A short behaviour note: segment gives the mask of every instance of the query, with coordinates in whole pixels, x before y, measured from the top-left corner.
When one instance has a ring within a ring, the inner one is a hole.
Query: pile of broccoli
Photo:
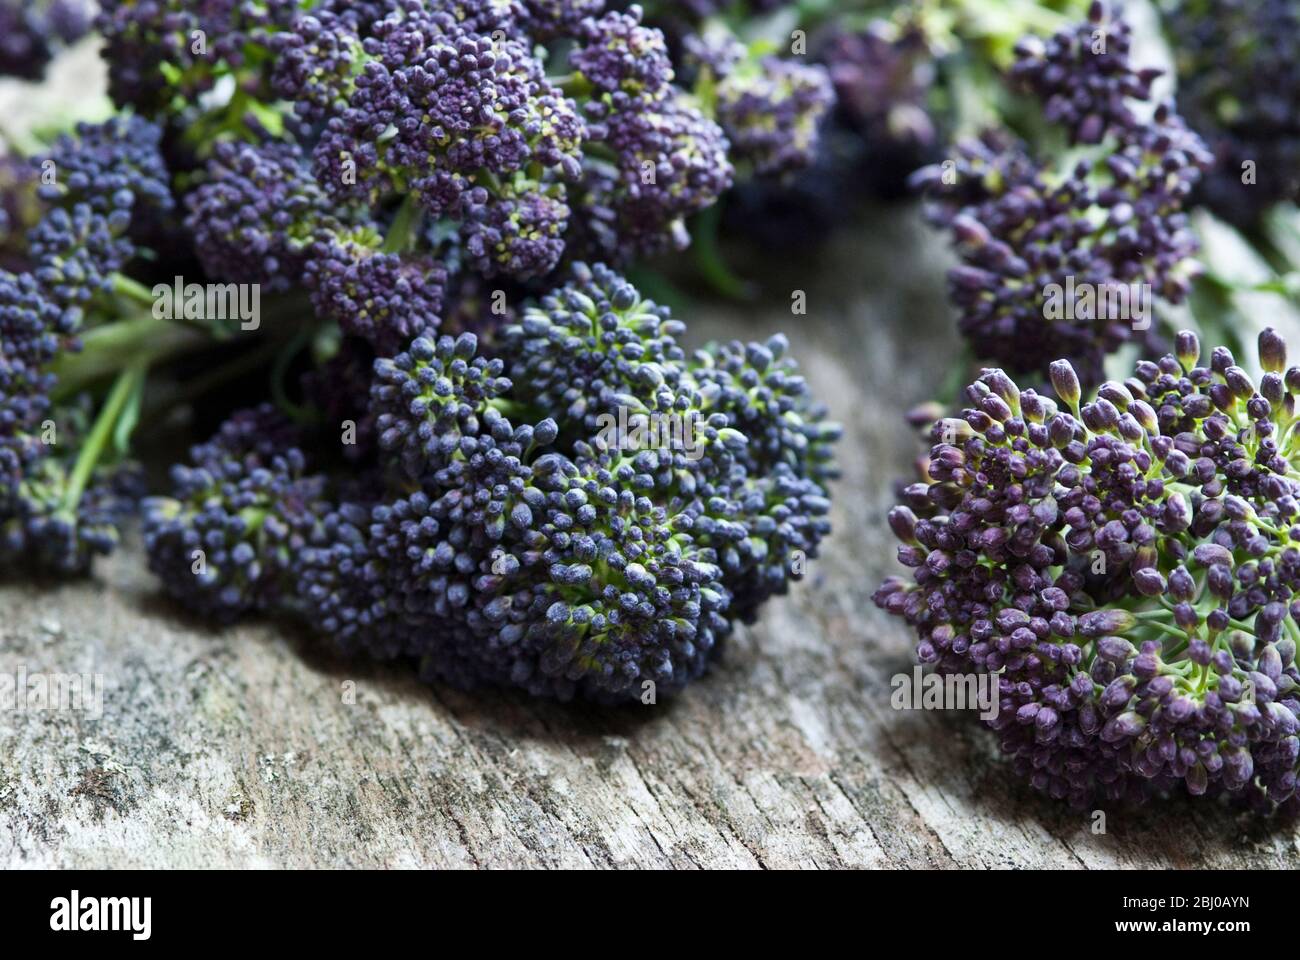
[[[676,341],[685,327],[607,267],[576,264],[571,279],[502,330],[495,357],[481,356],[475,334],[441,335],[432,326],[396,355],[376,360],[370,392],[372,466],[340,486],[312,470],[310,451],[269,408],[240,414],[173,472],[173,494],[146,500],[144,528],[151,568],[186,606],[225,622],[251,610],[293,612],[344,646],[382,657],[415,656],[428,676],[466,686],[483,682],[518,686],[539,695],[617,700],[677,691],[701,673],[738,620],[751,623],[764,600],[785,590],[829,530],[826,480],[833,475],[831,448],[838,435],[787,356],[784,337],[687,353]],[[667,421],[690,425],[682,444],[641,447],[609,429],[622,417],[636,429]]]
[[[1018,770],[1047,795],[1081,804],[1184,790],[1294,808],[1299,765],[1300,501],[1293,436],[1299,374],[1272,328],[1259,335],[1257,374],[1232,356],[1245,345],[1222,305],[1242,289],[1294,292],[1296,240],[1273,229],[1298,197],[1296,14],[1283,0],[1163,0],[1160,24],[1174,46],[1178,101],[1166,100],[1124,13],[1097,0],[950,2],[608,4],[601,0],[103,0],[94,19],[78,2],[0,3],[0,73],[38,78],[52,54],[94,26],[105,58],[113,115],[43,138],[27,157],[0,157],[0,566],[81,575],[140,517],[150,570],[187,609],[222,625],[252,613],[295,617],[345,650],[416,661],[428,680],[618,702],[677,692],[701,674],[733,631],[801,576],[828,533],[838,428],[799,372],[785,337],[687,347],[686,324],[652,299],[650,263],[696,245],[699,269],[732,295],[748,288],[726,275],[716,231],[790,239],[908,191],[955,246],[948,294],[971,361],[998,363],[965,379],[964,404],[925,417],[934,446],[888,518],[911,576],[889,578],[874,599],[916,629],[917,658],[945,673],[996,673],[1003,707],[991,723]],[[270,375],[269,402],[232,402],[164,483],[150,482],[131,457],[137,425],[175,400],[207,400],[253,373]],[[1243,288],[1202,262],[1202,232],[1215,213],[1235,223],[1275,279]],[[215,314],[187,293],[182,278],[259,292],[254,316]],[[1151,298],[1114,317],[1095,298],[1119,289]],[[1203,364],[1198,336],[1176,325],[1190,316],[1218,345]]]
[[[687,350],[682,322],[640,294],[619,270],[690,243],[690,221],[744,177],[779,177],[811,162],[832,93],[824,70],[752,50],[727,33],[712,34],[709,67],[676,52],[637,7],[605,12],[602,2],[229,2],[104,2],[97,17],[116,114],[61,135],[22,164],[5,160],[0,226],[0,560],[8,567],[78,574],[115,547],[130,516],[141,515],[149,567],[190,612],[222,624],[254,612],[296,616],[345,649],[417,660],[428,677],[463,685],[513,685],[541,695],[616,701],[678,691],[703,671],[733,629],[801,575],[827,533],[833,445],[839,434],[798,373],[784,337]],[[130,454],[141,417],[157,417],[153,373],[178,369],[183,387],[210,363],[215,388],[260,365],[278,378],[274,401],[236,410],[152,491]],[[258,315],[236,317],[191,303],[177,279],[257,288]]]
[[[917,411],[933,445],[887,518],[910,576],[889,576],[874,596],[878,606],[915,628],[917,658],[945,674],[992,674],[999,684],[1000,710],[988,722],[1014,767],[1036,790],[1080,806],[1185,793],[1247,801],[1264,813],[1296,812],[1300,761],[1299,628],[1300,513],[1295,424],[1300,368],[1287,367],[1284,339],[1270,327],[1258,335],[1259,376],[1252,376],[1224,344],[1204,356],[1193,331],[1168,332],[1169,308],[1197,296],[1195,320],[1240,344],[1243,337],[1212,310],[1227,280],[1202,277],[1198,239],[1187,211],[1203,203],[1234,206],[1233,220],[1257,225],[1264,209],[1288,198],[1285,121],[1295,90],[1284,52],[1295,31],[1259,29],[1286,21],[1285,4],[1226,3],[1171,3],[1170,30],[1197,39],[1182,52],[1187,120],[1172,103],[1150,102],[1159,71],[1134,65],[1129,23],[1096,1],[1082,23],[1016,44],[1006,79],[1035,103],[1036,153],[1004,123],[960,144],[954,159],[922,168],[913,180],[926,192],[929,218],[951,231],[961,263],[950,271],[950,298],[973,355],[1000,364],[975,374],[949,417]],[[1067,285],[1094,290],[1133,285],[1153,293],[1153,314],[1114,316],[1089,308],[1054,317],[1047,301]],[[1149,357],[1121,373],[1114,352],[1131,340]],[[1235,164],[1245,156],[1259,160],[1260,180],[1243,181]],[[1284,271],[1287,258],[1266,248]]]

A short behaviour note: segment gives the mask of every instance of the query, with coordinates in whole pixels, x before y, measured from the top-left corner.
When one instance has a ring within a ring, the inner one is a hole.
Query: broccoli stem
[[[271,392],[276,405],[294,422],[304,425],[309,425],[318,422],[319,418],[309,409],[292,401],[289,397],[285,385],[286,377],[294,357],[309,345],[315,334],[314,330],[309,328],[300,331],[294,335],[292,339],[279,350],[275,358],[271,374]]]
[[[588,98],[593,94],[594,88],[589,79],[579,71],[574,71],[567,74],[548,77],[547,82],[553,87],[570,97],[579,100]]]
[[[528,405],[518,401],[500,397],[496,397],[487,402],[486,406],[493,408],[504,416],[517,419],[522,418],[541,419],[543,415]]]
[[[258,348],[242,353],[228,362],[219,365],[200,376],[189,379],[182,385],[178,385],[162,391],[154,391],[146,408],[146,416],[156,414],[194,400],[226,382],[251,373],[259,368],[272,362],[283,348],[279,342],[269,340]]]
[[[697,218],[693,238],[693,245],[695,264],[701,275],[718,294],[733,300],[746,300],[754,298],[753,285],[738,278],[725,262],[718,245],[721,215],[720,201],[702,211]]]
[[[120,273],[115,273],[112,279],[113,289],[115,293],[139,304],[152,309],[157,301],[151,290],[132,278]]]
[[[414,248],[423,216],[423,210],[414,194],[408,193],[403,199],[381,247],[383,253],[400,253],[407,252]]]
[[[57,401],[73,396],[95,383],[112,376],[139,358],[149,365],[198,351],[217,342],[229,342],[208,328],[193,326],[181,320],[154,317],[152,310],[154,298],[149,294],[149,310],[130,313],[120,319],[87,330],[81,337],[83,348],[79,353],[62,352],[46,369],[58,378],[51,397]],[[287,325],[281,322],[290,317],[297,319],[306,306],[300,296],[275,297],[263,315],[265,322],[258,336],[283,334]]]
[[[148,365],[160,359],[175,356],[201,348],[211,342],[211,338],[194,329],[179,325],[173,321],[155,318],[150,312],[88,330],[82,337],[83,348],[80,353],[62,353],[46,368],[58,378],[52,396],[56,401],[75,395],[97,381],[112,375],[137,361]]]
[[[82,446],[68,482],[61,505],[64,510],[70,512],[75,511],[81,496],[98,463],[108,439],[112,434],[129,400],[141,388],[147,369],[147,362],[142,358],[134,361],[120,373],[85,442]]]

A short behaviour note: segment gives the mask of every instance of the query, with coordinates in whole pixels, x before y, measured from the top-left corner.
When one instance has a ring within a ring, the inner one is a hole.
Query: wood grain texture
[[[771,606],[759,626],[741,631],[713,673],[671,703],[612,710],[421,686],[406,667],[342,661],[292,626],[262,622],[211,632],[159,596],[135,545],[99,567],[95,580],[63,586],[20,584],[0,587],[0,671],[102,672],[107,686],[102,717],[74,712],[0,714],[0,863],[8,866],[867,867],[1295,866],[1300,860],[1291,828],[1254,825],[1223,809],[1178,803],[1142,812],[1108,811],[1107,835],[1093,835],[1090,818],[1036,798],[1008,776],[990,737],[967,715],[896,712],[889,707],[889,677],[911,667],[906,629],[871,606],[869,594],[894,563],[885,521],[893,480],[906,474],[917,445],[900,414],[930,393],[957,353],[941,298],[942,253],[910,214],[881,218],[865,241],[841,242],[817,268],[794,265],[768,285],[809,290],[809,316],[792,317],[779,296],[770,310],[736,309],[697,319],[692,335],[700,340],[789,330],[809,377],[846,425],[832,539],[809,579]],[[355,682],[355,704],[342,695]]]

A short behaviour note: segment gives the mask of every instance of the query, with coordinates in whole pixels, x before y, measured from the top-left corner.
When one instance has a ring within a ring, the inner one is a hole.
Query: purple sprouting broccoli
[[[28,80],[39,80],[52,57],[62,47],[73,44],[90,30],[92,6],[87,0],[0,0],[0,76],[10,76]]]
[[[1058,34],[1050,43],[1023,42],[1012,75],[1040,98],[1048,118],[1063,126],[1070,140],[1094,147],[1064,169],[1032,155],[1027,146],[998,129],[958,145],[955,159],[919,170],[914,179],[927,193],[931,220],[950,229],[962,263],[950,272],[951,299],[959,312],[959,326],[979,357],[991,358],[1016,371],[1044,371],[1051,360],[1063,353],[1073,358],[1086,382],[1097,383],[1105,355],[1152,326],[1149,303],[1154,297],[1176,304],[1186,296],[1195,272],[1196,241],[1183,211],[1192,189],[1212,161],[1204,145],[1168,103],[1140,118],[1129,103],[1147,95],[1153,74],[1129,64],[1129,27],[1096,2],[1086,23]],[[1104,48],[1094,48],[1098,34],[1107,38]],[[1107,303],[1130,305],[1109,310]]]
[[[965,391],[969,405],[960,416],[935,423],[926,478],[907,488],[888,518],[910,577],[890,577],[874,596],[877,604],[916,628],[918,658],[943,673],[997,673],[1000,710],[989,722],[1018,773],[1044,794],[1080,805],[1180,792],[1248,799],[1266,811],[1295,807],[1300,729],[1295,637],[1300,608],[1292,601],[1300,571],[1293,542],[1300,491],[1284,440],[1295,406],[1300,368],[1286,368],[1286,345],[1271,328],[1258,338],[1263,377],[1255,381],[1219,346],[1204,364],[1195,334],[1179,333],[1174,351],[1155,362],[1141,361],[1125,382],[1106,381],[1089,397],[1068,360],[1050,365],[1055,398],[1019,388],[1003,370],[988,370]]]
[[[836,99],[827,68],[769,54],[755,56],[721,25],[715,23],[698,35],[687,38],[688,51],[698,73],[697,89],[705,90],[713,101],[713,113],[729,140],[731,160],[750,175],[762,177],[784,177],[809,167],[817,160],[822,125]]]
[[[240,454],[224,437],[194,452],[193,466],[177,469],[173,495],[150,502],[145,529],[152,563],[172,593],[222,619],[265,608],[294,612],[347,651],[416,659],[427,678],[467,686],[492,683],[553,697],[621,701],[683,689],[717,656],[735,621],[751,619],[766,598],[785,591],[829,529],[825,482],[835,474],[829,453],[838,433],[799,376],[781,337],[689,353],[677,342],[685,327],[607,267],[575,265],[571,280],[530,307],[488,349],[470,332],[454,338],[431,330],[413,338],[399,353],[376,359],[369,408],[377,463],[365,482],[324,489],[287,454],[271,462],[259,449]],[[676,418],[691,427],[676,443],[629,448],[607,429],[620,411],[644,427],[652,416]]]
[[[1201,195],[1219,215],[1249,227],[1274,203],[1300,200],[1300,8],[1286,0],[1168,0],[1165,22],[1176,60],[1181,107],[1190,125],[1208,140],[1215,157],[1215,168],[1204,184]]]

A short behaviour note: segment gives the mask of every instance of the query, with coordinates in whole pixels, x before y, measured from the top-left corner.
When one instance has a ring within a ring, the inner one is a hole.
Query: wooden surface
[[[339,660],[298,629],[253,622],[224,632],[209,631],[159,596],[134,544],[77,585],[0,585],[0,671],[103,673],[106,687],[102,713],[0,713],[0,867],[100,866],[277,867],[330,866],[924,867],[1297,866],[1295,828],[1253,823],[1215,806],[1172,803],[1143,811],[1107,810],[1105,835],[1093,834],[1091,817],[1040,799],[1008,775],[992,739],[969,715],[896,712],[889,707],[890,677],[911,668],[911,642],[904,626],[877,611],[868,598],[881,577],[894,570],[894,545],[884,522],[894,479],[907,474],[917,444],[900,414],[932,393],[958,352],[942,293],[943,247],[908,215],[875,220],[867,234],[838,239],[819,264],[787,264],[784,276],[769,278],[769,309],[739,308],[690,317],[693,340],[788,331],[809,377],[846,426],[834,517],[836,531],[806,582],[769,607],[759,626],[739,632],[717,669],[674,701],[613,711],[540,702],[509,693],[466,694],[419,685],[406,668]],[[791,317],[787,289],[809,292],[809,316]]]

